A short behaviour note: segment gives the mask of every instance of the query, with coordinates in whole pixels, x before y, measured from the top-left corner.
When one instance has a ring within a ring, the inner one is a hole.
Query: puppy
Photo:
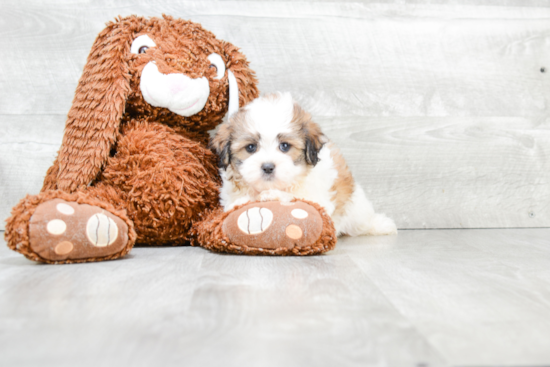
[[[288,202],[295,198],[303,199],[317,203],[323,207],[333,220],[338,235],[345,234],[353,236],[362,235],[382,235],[395,234],[397,230],[394,221],[382,214],[376,214],[371,203],[366,197],[364,191],[355,181],[340,151],[323,135],[318,124],[313,122],[310,115],[294,102],[290,93],[277,93],[266,95],[255,100],[237,112],[225,123],[221,125],[211,144],[220,157],[220,171],[223,183],[220,193],[220,199],[225,211],[231,210],[234,206],[257,200],[264,201],[277,200]]]

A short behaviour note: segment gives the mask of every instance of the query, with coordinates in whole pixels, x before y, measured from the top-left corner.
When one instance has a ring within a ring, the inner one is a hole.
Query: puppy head
[[[231,117],[228,123],[221,125],[219,130],[212,142],[212,146],[220,156],[220,167],[228,171],[228,178],[240,181],[257,192],[272,189],[284,190],[296,183],[312,167],[319,161],[318,154],[326,140],[318,125],[311,120],[311,116],[294,102],[290,93],[278,93],[266,95],[257,99]]]

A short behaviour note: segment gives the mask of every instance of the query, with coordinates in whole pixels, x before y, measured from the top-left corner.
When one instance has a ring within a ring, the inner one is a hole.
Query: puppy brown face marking
[[[304,152],[305,144],[305,140],[301,137],[299,132],[294,132],[292,133],[282,133],[278,134],[277,139],[279,142],[279,149],[284,152],[281,148],[281,144],[288,144],[288,149],[286,152],[287,155],[292,158],[294,164],[302,164],[305,160],[305,150]]]

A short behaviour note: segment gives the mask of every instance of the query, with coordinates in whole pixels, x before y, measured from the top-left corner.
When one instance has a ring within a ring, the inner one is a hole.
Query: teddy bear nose
[[[263,163],[261,167],[264,172],[264,173],[269,174],[273,173],[274,169],[275,169],[275,165],[273,163],[269,162],[270,163]]]
[[[176,74],[169,74],[166,79],[167,79],[168,88],[172,94],[176,94],[183,91],[188,87],[190,83],[188,82],[191,80],[187,80],[182,76],[184,75]]]

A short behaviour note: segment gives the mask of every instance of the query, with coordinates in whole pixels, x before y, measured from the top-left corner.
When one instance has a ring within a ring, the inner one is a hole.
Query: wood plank
[[[550,337],[550,298],[548,287],[550,283],[550,248],[548,244],[550,229],[510,230],[460,230],[402,231],[397,238],[348,238],[340,243],[337,252],[345,252],[352,258],[402,314],[410,320],[451,365],[466,366],[530,366],[547,365],[550,360],[550,349],[547,344]]]
[[[8,250],[0,235],[0,365],[82,366],[119,365],[268,366],[542,366],[550,360],[548,341],[550,337],[550,249],[548,245],[550,229],[502,230],[426,230],[402,231],[398,236],[342,238],[334,251],[316,257],[251,257],[214,254],[200,248],[135,248],[125,259],[107,262],[57,266],[32,263],[19,254]]]
[[[335,118],[317,118],[327,135],[341,148],[354,175],[361,184],[377,209],[388,214],[395,219],[399,228],[471,228],[550,227],[550,166],[547,158],[550,154],[550,118],[460,117],[380,118],[339,117]]]
[[[0,61],[0,79],[4,87],[0,93],[0,113],[67,113],[75,87],[91,44],[105,22],[120,14],[158,15],[163,12],[199,22],[222,38],[242,47],[258,74],[262,91],[291,90],[315,113],[321,115],[397,116],[541,116],[547,113],[545,107],[549,103],[550,79],[539,71],[550,62],[550,50],[546,44],[546,35],[550,29],[550,3],[543,7],[493,6],[422,4],[248,2],[187,2],[175,5],[168,2],[149,4],[112,3],[105,1],[102,6],[64,3],[58,7],[47,4],[2,6],[4,21],[0,25],[0,45],[6,54]]]
[[[347,256],[324,256],[305,258],[242,257],[213,254],[199,248],[135,248],[128,259],[100,263],[63,266],[42,266],[35,264],[8,250],[0,238],[0,365],[83,366],[159,365],[226,366],[376,366],[446,366],[445,361],[393,307]]]
[[[5,229],[5,220],[10,214],[12,207],[27,194],[37,194],[40,190],[47,170],[53,162],[61,144],[66,115],[0,115],[3,132],[0,136],[0,198],[0,230]]]

